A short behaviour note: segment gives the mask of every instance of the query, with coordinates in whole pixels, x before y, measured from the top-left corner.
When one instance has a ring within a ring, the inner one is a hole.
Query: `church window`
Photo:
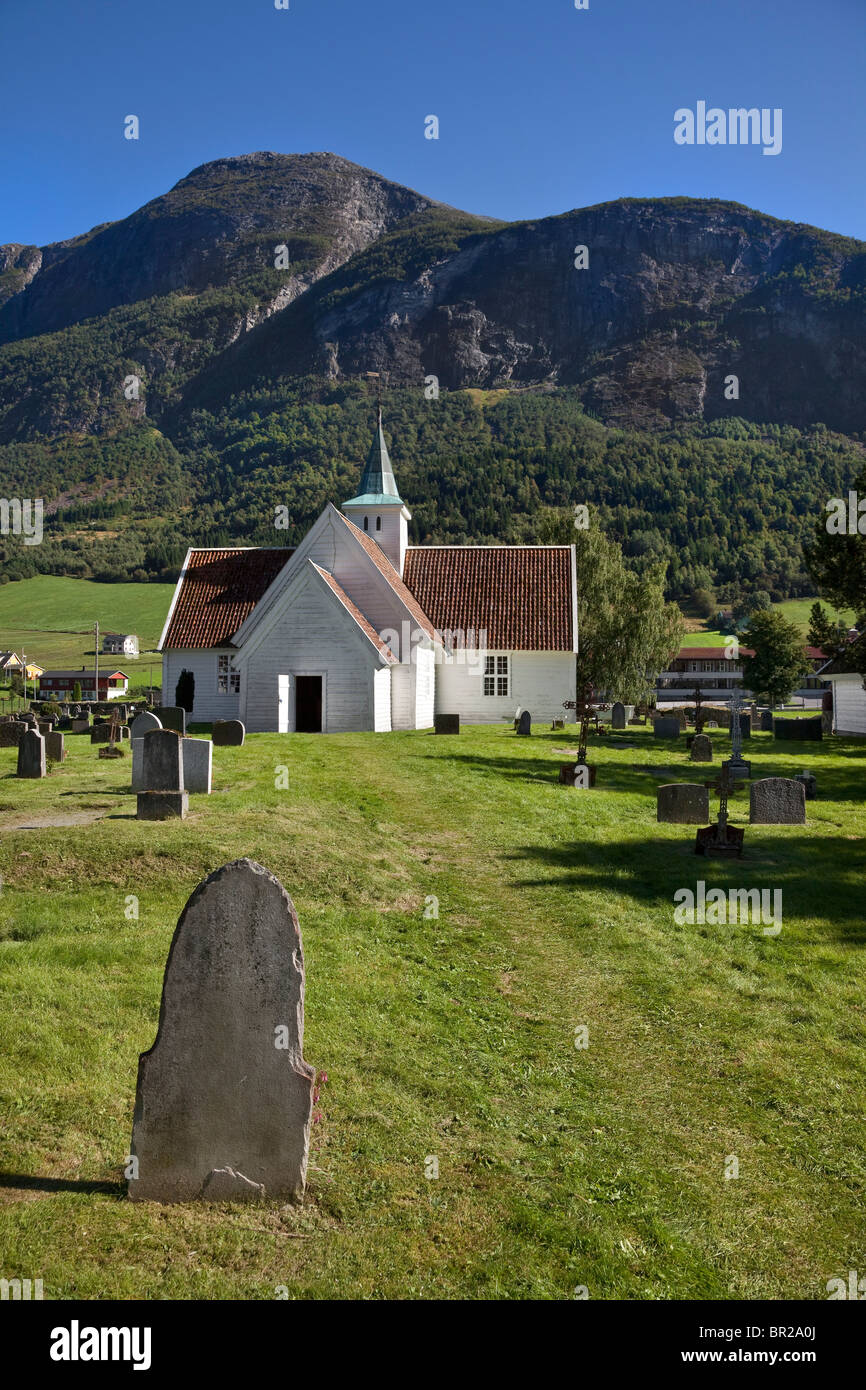
[[[377,516],[376,521],[376,532],[381,531],[381,516]]]
[[[507,655],[486,655],[485,660],[485,665],[483,677],[483,696],[490,696],[507,697],[509,693],[509,674],[508,665],[509,659]]]
[[[239,693],[240,683],[240,673],[230,669],[230,656],[221,654],[218,658],[218,694],[234,694]]]
[[[364,530],[366,533],[369,529],[369,519],[366,515],[364,518]]]

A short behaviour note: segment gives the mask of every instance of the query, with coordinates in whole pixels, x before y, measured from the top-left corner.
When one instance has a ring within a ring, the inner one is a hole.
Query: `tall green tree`
[[[807,640],[809,644],[820,649],[829,657],[837,656],[848,644],[848,626],[842,621],[834,622],[821,603],[816,601],[810,609],[810,621]]]
[[[819,592],[834,603],[837,608],[851,608],[858,614],[866,610],[866,535],[860,529],[861,522],[866,532],[866,515],[855,516],[856,528],[853,534],[846,530],[839,534],[831,513],[825,513],[816,525],[814,540],[805,550],[806,564]],[[859,499],[866,499],[866,467],[857,478],[854,489]],[[843,499],[847,505],[847,493]]]
[[[772,706],[783,704],[805,676],[808,664],[805,654],[802,636],[797,626],[789,621],[777,610],[762,610],[753,614],[741,637],[742,644],[755,652],[753,656],[743,656],[743,684],[758,696],[767,698]]]
[[[579,652],[577,658],[578,689],[586,683],[616,699],[633,703],[648,697],[658,673],[666,667],[681,645],[685,622],[677,605],[665,601],[665,563],[658,563],[637,573],[630,567],[617,543],[604,535],[590,510],[587,527],[575,528],[573,513],[548,508],[541,520],[541,542],[576,545]]]

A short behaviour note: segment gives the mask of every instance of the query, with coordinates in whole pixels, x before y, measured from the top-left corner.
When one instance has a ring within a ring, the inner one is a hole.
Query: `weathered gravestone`
[[[560,784],[581,789],[593,788],[596,784],[597,768],[582,762],[560,764],[559,780]]]
[[[54,762],[61,762],[65,759],[66,753],[64,747],[64,733],[51,731],[45,738],[45,751],[47,760]]]
[[[37,731],[28,729],[23,735],[18,745],[17,777],[22,778],[42,778],[46,776],[45,740]]]
[[[243,746],[245,737],[245,726],[240,720],[219,720],[213,722],[212,731],[212,741],[215,746]]]
[[[661,785],[657,790],[657,818],[658,822],[704,825],[709,817],[709,793],[706,787],[699,784],[681,783]]]
[[[711,739],[706,735],[701,733],[694,735],[691,743],[690,756],[691,761],[700,762],[712,762],[713,753]]]
[[[72,723],[72,733],[77,734],[88,732],[90,728],[90,717],[85,715],[77,718],[73,718]]]
[[[527,710],[523,710],[519,717],[517,729],[517,734],[523,736],[527,736],[531,735],[531,713]]]
[[[655,720],[653,726],[653,733],[655,738],[674,739],[678,739],[681,731],[680,720],[678,716],[662,716]]]
[[[107,721],[94,724],[90,732],[90,739],[92,744],[108,743],[111,736],[111,725]]]
[[[316,1070],[303,1059],[304,994],[305,976],[301,935],[292,900],[277,878],[258,864],[244,858],[221,867],[194,891],[178,922],[166,965],[157,1036],[151,1049],[140,1056],[131,1148],[132,1172],[128,1185],[129,1198],[167,1203],[194,1200],[301,1199],[305,1186]]]
[[[0,724],[0,747],[18,747],[22,738],[29,728],[22,720]]]
[[[741,712],[739,720],[741,737],[746,738],[751,738],[752,734],[752,717],[750,713],[745,713]]]
[[[807,771],[795,776],[794,780],[803,785],[805,793],[805,800],[816,799],[817,795],[817,780],[815,774]]]
[[[786,719],[778,718],[774,720],[773,731],[775,738],[781,740],[802,740],[806,741],[819,740],[823,739],[823,724],[821,715],[809,718],[798,718]]]
[[[620,702],[616,702],[612,705],[611,714],[611,728],[617,730],[625,730],[627,723],[626,706]]]
[[[760,713],[760,731],[773,733],[773,714],[771,710],[762,710]]]
[[[143,711],[132,720],[130,727],[130,736],[133,741],[143,738],[145,734],[155,729],[161,729],[163,725],[157,716],[147,711]]]
[[[162,820],[174,817],[185,818],[188,808],[188,793],[185,788],[183,774],[182,737],[174,731],[162,729],[149,731],[141,741],[143,745],[142,776],[146,790],[137,793],[137,818],[147,820]]]
[[[777,778],[765,778],[752,783],[750,789],[750,820],[752,824],[805,824],[805,787],[795,779]]]
[[[165,707],[161,706],[155,711],[161,722],[163,728],[174,731],[182,735],[186,734],[186,710],[182,707]]]
[[[434,715],[434,732],[438,735],[452,735],[459,734],[460,730],[460,718],[459,714],[442,713]]]
[[[213,745],[210,740],[185,737],[182,740],[183,776],[183,787],[191,794],[210,794],[212,790],[212,761]]]
[[[54,719],[44,718],[37,721],[38,732],[44,737],[51,732],[54,726]]]

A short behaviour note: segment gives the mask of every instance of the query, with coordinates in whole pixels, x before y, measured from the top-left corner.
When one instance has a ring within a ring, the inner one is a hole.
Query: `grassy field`
[[[103,584],[90,581],[44,575],[0,586],[0,650],[26,651],[27,657],[45,668],[92,664],[94,622],[99,621],[101,632],[114,631],[137,633],[142,654],[155,650],[174,590],[173,584]],[[148,660],[144,655],[138,659],[122,658],[133,683],[147,681]],[[158,681],[161,665],[155,657],[154,675]]]
[[[805,640],[809,627],[811,606],[818,600],[811,598],[789,600],[774,606],[791,622],[800,627]],[[725,635],[716,630],[705,629],[686,633],[683,638],[683,646],[724,646]],[[825,610],[832,619],[842,618],[851,626],[856,617],[851,610],[839,610],[824,600],[820,600]]]
[[[690,764],[682,742],[664,746],[641,729],[593,742],[599,789],[587,793],[557,786],[558,765],[575,736],[538,730],[530,740],[489,726],[444,739],[424,734],[250,737],[244,749],[215,749],[215,793],[194,799],[186,823],[139,824],[128,786],[130,762],[101,762],[87,739],[70,737],[71,756],[42,783],[13,780],[15,751],[0,749],[0,1275],[43,1278],[46,1298],[273,1298],[280,1284],[295,1298],[572,1298],[580,1285],[595,1299],[826,1298],[826,1280],[863,1265],[866,1174],[863,986],[866,744],[775,745],[770,735],[750,740],[754,777],[815,769],[821,799],[808,804],[808,827],[748,827],[742,864],[695,858],[692,827],[655,824],[655,785],[702,779],[719,770]],[[196,884],[218,865],[245,854],[267,865],[292,893],[300,916],[307,966],[306,1057],[323,1073],[304,1207],[129,1204],[120,1178],[129,1146],[138,1053],[154,1041],[165,958],[178,915]],[[676,926],[672,895],[701,879],[712,885],[783,889],[784,930],[772,939],[757,924]],[[58,817],[98,817],[90,824],[28,828]],[[732,802],[734,820],[748,820],[747,792]],[[289,767],[289,790],[275,790],[275,768]],[[439,1180],[424,1178],[429,1155],[439,1158]],[[127,920],[128,894],[139,899],[139,920]],[[589,1047],[575,1047],[575,1029],[587,1026]],[[735,1154],[740,1177],[724,1177]]]

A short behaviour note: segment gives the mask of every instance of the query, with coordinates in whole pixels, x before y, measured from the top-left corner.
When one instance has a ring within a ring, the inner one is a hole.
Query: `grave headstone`
[[[434,732],[438,735],[452,735],[459,734],[460,730],[460,718],[459,714],[440,713],[434,715]]]
[[[596,766],[578,762],[560,764],[559,783],[563,785],[579,788],[593,788],[596,784]]]
[[[805,787],[795,779],[779,778],[765,778],[752,783],[750,790],[750,820],[752,824],[804,824],[806,820],[805,809]]]
[[[740,730],[742,738],[751,738],[752,734],[752,717],[750,713],[745,713],[741,712],[739,721],[740,725]]]
[[[90,732],[90,738],[91,744],[109,743],[111,736],[111,726],[108,722],[100,723],[94,725]]]
[[[771,710],[762,710],[760,713],[760,731],[773,733],[773,714]]]
[[[28,725],[21,721],[11,721],[0,725],[0,747],[18,747],[24,735],[28,730]]]
[[[174,731],[182,735],[186,734],[186,712],[184,708],[179,706],[171,707],[160,706],[155,711],[161,722],[163,728]]]
[[[656,719],[653,724],[653,734],[655,738],[672,739],[678,739],[681,731],[680,721],[678,716],[663,716]]]
[[[661,785],[657,790],[657,821],[664,823],[675,823],[703,825],[709,817],[709,794],[707,789],[699,784],[679,783]]]
[[[778,718],[774,720],[773,731],[775,738],[779,740],[787,740],[820,741],[823,737],[823,724],[821,715],[809,718],[796,718],[788,719]]]
[[[517,731],[518,735],[523,736],[527,736],[531,735],[531,713],[527,710],[523,710],[519,717]]]
[[[620,702],[616,702],[612,705],[611,714],[611,728],[617,730],[625,730],[627,722],[626,709],[624,704]]]
[[[245,737],[245,726],[240,720],[219,720],[213,722],[212,731],[212,741],[215,746],[243,746]]]
[[[817,799],[817,780],[814,774],[805,770],[804,772],[795,776],[794,780],[803,785],[805,793],[805,800]]]
[[[46,774],[46,764],[45,741],[42,735],[33,730],[27,730],[23,735],[18,745],[17,777],[22,778],[44,778]]]
[[[185,818],[188,807],[188,793],[185,788],[183,773],[182,736],[171,730],[162,729],[149,731],[142,740],[142,774],[145,790],[137,792],[137,818],[145,820],[162,820],[174,817]]]
[[[706,735],[701,733],[695,735],[691,742],[690,757],[691,761],[700,762],[712,762],[713,753],[711,739]]]
[[[87,733],[90,729],[90,720],[88,716],[82,716],[72,720],[72,732],[76,734]]]
[[[62,732],[57,732],[51,731],[45,738],[45,749],[46,759],[53,762],[61,762],[65,759],[66,753],[64,747],[64,736]]]
[[[301,1199],[305,1186],[316,1070],[303,1059],[304,993],[305,977],[301,934],[292,900],[277,878],[260,865],[244,858],[220,868],[195,890],[180,917],[168,955],[156,1041],[140,1058],[131,1148],[135,1175],[128,1181],[129,1198],[167,1203],[196,1200]]]
[[[147,711],[143,711],[132,720],[130,727],[130,736],[132,740],[139,740],[152,730],[161,729],[163,725],[157,716]]]
[[[213,745],[210,740],[186,737],[182,738],[183,784],[185,790],[192,794],[210,794],[212,790],[212,761]]]

